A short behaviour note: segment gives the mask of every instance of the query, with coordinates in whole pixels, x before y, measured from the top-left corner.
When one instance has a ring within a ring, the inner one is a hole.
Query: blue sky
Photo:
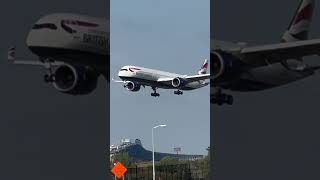
[[[195,74],[199,69],[205,58],[209,58],[209,40],[210,36],[209,21],[210,21],[209,0],[196,1],[192,0],[138,0],[134,1],[130,0],[112,0],[111,5],[111,76],[117,78],[117,73],[120,68],[125,65],[134,65],[157,69],[182,74]],[[122,137],[131,138],[140,138],[145,148],[151,150],[151,129],[154,125],[167,123],[168,127],[155,130],[155,137],[156,151],[167,152],[173,152],[173,147],[177,146],[182,148],[182,153],[195,154],[205,154],[210,141],[210,118],[209,89],[208,87],[193,91],[185,92],[183,96],[177,96],[173,94],[173,90],[159,90],[160,98],[154,98],[150,96],[151,88],[143,88],[138,92],[130,92],[123,88],[122,84],[111,83],[111,135],[110,144],[118,144]]]

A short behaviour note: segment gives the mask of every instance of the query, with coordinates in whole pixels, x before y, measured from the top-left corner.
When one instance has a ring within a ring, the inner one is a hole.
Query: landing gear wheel
[[[159,97],[161,95],[158,93],[151,93],[151,96],[155,97]]]
[[[160,97],[160,94],[156,92],[157,87],[156,89],[156,87],[152,87],[152,88],[154,92],[152,93],[151,94],[152,97]]]
[[[44,75],[44,81],[47,83],[51,83],[55,81],[55,76],[53,70],[52,64],[50,64],[54,62],[54,60],[50,58],[40,58],[40,61],[44,63],[45,63],[45,67],[48,71],[48,73]]]
[[[234,100],[233,97],[233,96],[226,94],[222,93],[221,89],[217,89],[217,90],[212,96],[211,103],[216,104],[220,106],[224,104],[232,105]]]
[[[182,95],[183,93],[183,91],[177,90],[173,92],[175,93],[174,94],[178,95]]]
[[[47,74],[45,75],[44,76],[44,80],[46,83],[50,83],[54,82],[55,78],[55,77],[56,76]]]

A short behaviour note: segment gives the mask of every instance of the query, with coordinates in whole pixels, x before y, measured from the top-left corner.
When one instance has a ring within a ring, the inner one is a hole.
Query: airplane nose
[[[51,36],[52,36],[51,34],[44,32],[32,30],[31,29],[27,36],[26,43],[28,47],[33,47],[48,46],[49,43],[52,38]]]
[[[33,41],[32,35],[33,37],[33,33],[34,32],[30,31],[27,36],[26,41],[27,46],[32,46],[33,42],[32,39]]]
[[[120,71],[118,73],[119,78],[120,77],[124,74]]]
[[[119,77],[131,77],[135,75],[131,72],[125,71],[119,71],[118,74]]]
[[[127,73],[123,71],[119,71],[118,76],[121,77],[127,77],[129,75]]]

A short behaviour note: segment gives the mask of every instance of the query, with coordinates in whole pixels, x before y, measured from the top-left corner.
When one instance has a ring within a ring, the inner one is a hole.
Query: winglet
[[[16,47],[15,46],[11,46],[8,51],[8,60],[10,61],[14,61],[16,56]]]

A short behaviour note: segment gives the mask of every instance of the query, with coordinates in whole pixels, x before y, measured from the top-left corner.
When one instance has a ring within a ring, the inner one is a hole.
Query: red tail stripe
[[[310,4],[308,5],[301,10],[297,15],[295,19],[294,25],[295,24],[296,24],[303,20],[310,20],[310,22],[312,18],[313,6],[314,5]]]
[[[129,71],[134,72],[134,70],[140,70],[142,69],[134,68],[129,68]]]
[[[201,67],[203,68],[207,68],[208,67],[208,63],[206,63]]]

